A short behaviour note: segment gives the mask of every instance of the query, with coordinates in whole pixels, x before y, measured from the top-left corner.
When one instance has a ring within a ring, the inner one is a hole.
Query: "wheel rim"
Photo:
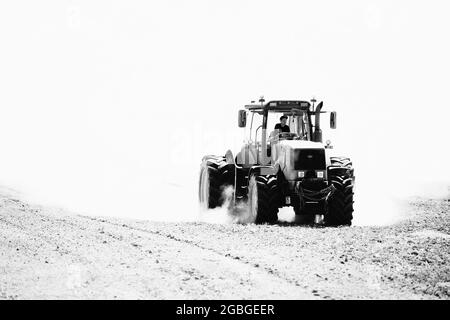
[[[251,222],[256,222],[258,207],[258,195],[256,183],[256,178],[252,177],[249,184],[249,212],[251,220]]]
[[[207,210],[209,207],[209,174],[207,168],[202,168],[200,183],[200,204],[202,209]]]

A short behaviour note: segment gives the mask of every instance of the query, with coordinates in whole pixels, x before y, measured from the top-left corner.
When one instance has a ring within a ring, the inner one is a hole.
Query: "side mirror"
[[[242,128],[246,127],[247,115],[247,114],[246,110],[239,110],[238,117],[238,125],[241,129]]]
[[[334,111],[330,113],[330,128],[335,129],[336,129],[337,123],[337,113]]]

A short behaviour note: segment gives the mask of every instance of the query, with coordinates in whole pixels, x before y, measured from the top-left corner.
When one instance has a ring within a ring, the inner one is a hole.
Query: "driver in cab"
[[[279,140],[281,135],[284,133],[290,133],[290,129],[288,125],[286,124],[288,119],[288,117],[284,115],[280,117],[280,123],[276,124],[274,130],[270,135],[268,146],[268,156],[271,156],[272,152],[272,146],[276,144]],[[276,149],[275,148],[274,153],[276,153]]]
[[[288,125],[286,124],[288,119],[287,116],[284,115],[280,117],[280,123],[276,124],[274,129],[279,131],[277,132],[279,133],[290,133],[290,129]]]

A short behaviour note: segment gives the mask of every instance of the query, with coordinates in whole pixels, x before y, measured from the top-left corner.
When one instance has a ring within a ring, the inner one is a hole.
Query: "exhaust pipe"
[[[315,128],[314,135],[314,141],[317,142],[322,142],[322,131],[320,127],[320,116],[321,110],[323,106],[323,101],[317,105],[317,106],[315,110],[315,125],[314,130]]]

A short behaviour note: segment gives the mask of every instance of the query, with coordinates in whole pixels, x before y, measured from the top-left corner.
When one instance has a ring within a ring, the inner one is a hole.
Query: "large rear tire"
[[[200,171],[199,188],[199,198],[200,204],[203,209],[213,209],[217,207],[221,207],[225,203],[224,191],[227,186],[233,185],[234,173],[232,169],[232,165],[228,165],[224,157],[208,156],[203,158]]]
[[[328,178],[330,182],[336,189],[328,201],[328,210],[325,216],[325,224],[331,226],[340,226],[345,225],[350,226],[353,218],[353,202],[354,170],[352,166],[352,163],[349,158],[341,157],[331,157],[331,164],[328,169]]]
[[[280,194],[278,184],[277,177],[273,175],[262,176],[262,175],[252,174],[249,179],[248,192],[248,207],[253,221],[258,224],[269,223],[275,223],[278,221],[279,201]]]

